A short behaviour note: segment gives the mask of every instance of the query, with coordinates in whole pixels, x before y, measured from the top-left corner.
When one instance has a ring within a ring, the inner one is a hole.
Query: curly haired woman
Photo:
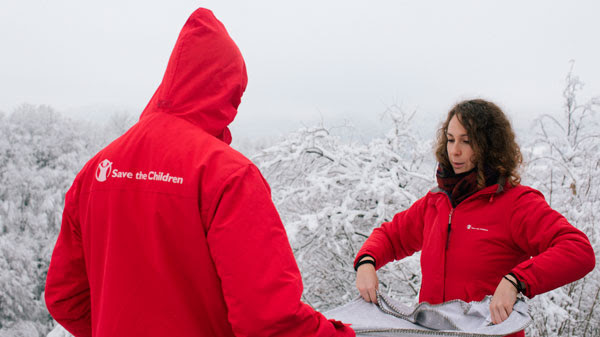
[[[358,253],[354,263],[357,274],[356,285],[362,297],[369,302],[375,302],[378,285],[376,270],[391,261],[401,259],[421,250],[422,282],[418,301],[436,304],[455,299],[467,301],[480,301],[487,295],[493,295],[490,306],[491,321],[496,324],[505,320],[511,312],[519,292],[530,298],[581,278],[595,267],[595,255],[586,235],[574,227],[560,214],[549,206],[539,191],[521,184],[517,169],[523,160],[510,123],[500,108],[493,103],[479,99],[460,102],[452,108],[437,135],[436,156],[438,162],[437,177],[438,186],[417,201],[408,209],[395,215],[392,221],[384,223],[371,234]],[[525,336],[523,330],[513,336]]]

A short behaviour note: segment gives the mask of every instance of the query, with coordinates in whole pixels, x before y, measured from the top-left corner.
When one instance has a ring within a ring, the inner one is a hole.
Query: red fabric
[[[454,299],[469,301],[478,301],[493,294],[503,275],[512,271],[527,285],[526,296],[531,297],[546,292],[581,278],[593,269],[595,264],[595,255],[586,235],[568,223],[564,217],[549,207],[540,192],[525,186],[510,187],[507,183],[503,192],[497,193],[498,185],[493,185],[477,192],[458,205],[452,212],[450,235],[448,231],[449,216],[452,209],[449,199],[444,192],[431,192],[416,202],[407,210],[395,215],[393,220],[375,229],[356,256],[367,254],[375,257],[377,269],[394,260],[399,260],[421,250],[422,281],[419,300],[435,304]]]
[[[256,167],[247,159],[227,145],[231,139],[227,127],[234,117],[246,84],[246,72],[242,56],[222,25],[208,10],[200,9],[193,14],[183,28],[169,62],[163,81],[136,125],[92,158],[78,175],[66,196],[62,227],[54,250],[46,283],[46,303],[51,314],[59,323],[76,336],[355,336],[351,328],[330,321],[301,301],[302,281],[283,226],[271,200],[269,187]]]

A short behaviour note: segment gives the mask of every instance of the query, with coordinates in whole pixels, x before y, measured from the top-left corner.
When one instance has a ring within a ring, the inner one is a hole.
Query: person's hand
[[[368,302],[377,303],[376,291],[378,288],[379,283],[375,268],[372,264],[363,264],[358,267],[356,279],[356,286],[361,296],[364,300]],[[362,259],[371,259],[370,257],[366,257]]]
[[[495,291],[490,304],[490,311],[491,315],[492,323],[498,324],[506,320],[511,313],[514,305],[517,299],[518,292],[514,286],[510,282],[503,278],[500,282]],[[506,276],[512,279],[515,279],[511,276]]]

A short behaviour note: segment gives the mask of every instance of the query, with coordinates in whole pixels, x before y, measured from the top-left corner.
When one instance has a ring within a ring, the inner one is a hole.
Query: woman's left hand
[[[499,324],[508,318],[512,311],[517,298],[518,293],[516,289],[510,282],[503,278],[500,282],[495,291],[490,304],[490,310],[492,322],[495,324]]]

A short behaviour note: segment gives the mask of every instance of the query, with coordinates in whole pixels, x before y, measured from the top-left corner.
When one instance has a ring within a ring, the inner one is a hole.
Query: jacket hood
[[[231,135],[227,126],[233,121],[247,83],[247,76],[245,64],[242,55],[222,24],[210,10],[200,8],[191,15],[182,29],[169,60],[165,74],[161,83],[150,101],[142,113],[141,118],[154,113],[166,113],[183,118],[197,125],[210,134],[229,144],[231,143]]]

